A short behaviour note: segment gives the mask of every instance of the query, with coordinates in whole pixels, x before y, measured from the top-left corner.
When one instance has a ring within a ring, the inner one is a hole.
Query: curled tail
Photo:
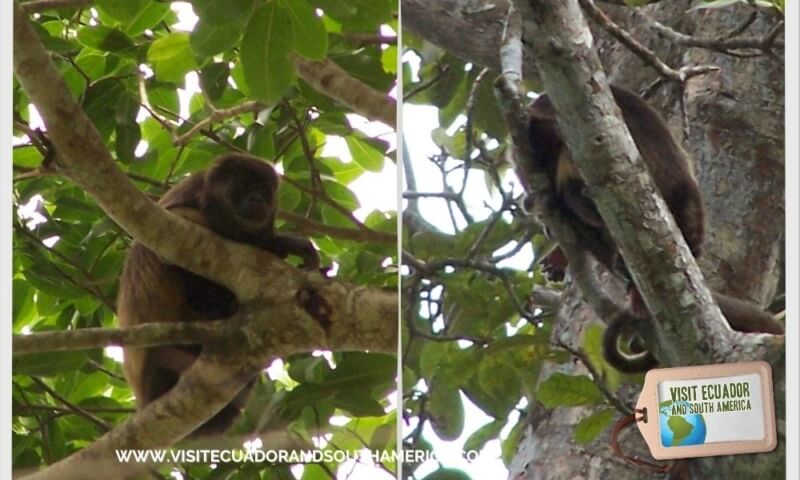
[[[604,333],[603,340],[603,354],[606,361],[618,370],[627,373],[637,373],[644,372],[657,366],[658,360],[645,348],[644,343],[637,331],[644,320],[628,312],[624,312],[610,322]],[[628,347],[623,350],[623,346]]]

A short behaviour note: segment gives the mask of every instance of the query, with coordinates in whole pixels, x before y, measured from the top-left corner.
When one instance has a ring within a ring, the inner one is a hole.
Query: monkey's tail
[[[644,320],[628,312],[624,312],[610,322],[604,333],[603,340],[603,352],[605,360],[618,370],[627,373],[641,373],[653,368],[658,364],[657,359],[644,347],[644,342],[637,331]],[[628,339],[623,345],[623,339]]]
[[[603,336],[603,351],[606,361],[618,370],[627,373],[641,373],[657,366],[658,362],[656,358],[645,349],[644,343],[637,331],[641,328],[643,319],[629,312],[624,312],[610,322]],[[733,330],[748,333],[758,332],[776,334],[784,334],[785,330],[782,324],[771,315],[752,303],[734,298],[717,292],[711,292],[714,298]],[[627,346],[627,351],[622,347]]]

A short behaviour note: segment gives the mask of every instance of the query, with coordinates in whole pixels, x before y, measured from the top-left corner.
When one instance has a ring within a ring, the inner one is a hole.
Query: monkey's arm
[[[258,246],[283,259],[291,255],[295,255],[299,257],[303,260],[301,267],[306,270],[315,271],[320,269],[320,259],[317,251],[309,239],[283,234],[279,234],[275,233],[261,241]]]
[[[732,329],[737,331],[750,333],[757,332],[775,334],[781,335],[785,333],[784,327],[767,312],[763,311],[755,304],[712,291],[712,294],[719,307]]]

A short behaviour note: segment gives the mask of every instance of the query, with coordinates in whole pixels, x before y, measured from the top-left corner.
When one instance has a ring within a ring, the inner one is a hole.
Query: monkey
[[[610,321],[603,338],[604,358],[619,371],[633,373],[645,371],[657,365],[656,359],[646,351],[638,338],[632,339],[627,345],[629,353],[620,349],[620,342],[627,330],[634,330],[649,313],[620,256],[617,248],[593,200],[586,194],[586,185],[574,163],[560,133],[555,112],[549,97],[544,93],[530,105],[528,130],[533,159],[518,159],[548,176],[555,190],[552,204],[573,227],[578,237],[578,248],[590,253],[610,271],[618,273],[628,281],[631,309]],[[619,86],[611,85],[611,91],[654,184],[663,198],[693,255],[698,258],[703,254],[706,214],[701,192],[693,172],[693,165],[689,156],[673,137],[662,117],[638,95]],[[738,331],[784,334],[783,326],[755,305],[712,291],[715,300],[732,328]],[[556,278],[563,273],[567,260],[559,248],[542,260],[545,271]],[[525,165],[518,165],[519,177],[524,181]]]
[[[302,259],[302,269],[319,270],[320,256],[309,239],[277,233],[274,229],[279,178],[273,167],[260,159],[240,154],[228,154],[217,158],[209,169],[192,174],[167,191],[158,202],[160,206],[227,239],[260,247],[281,258],[294,254]],[[222,285],[167,262],[138,242],[133,242],[123,268],[117,302],[119,322],[123,328],[153,322],[180,322],[209,321],[229,318],[238,311],[239,303],[234,293]],[[136,398],[137,410],[141,409],[171,389],[178,381],[183,371],[190,367],[201,352],[201,346],[162,346],[151,348],[124,348],[123,370]],[[191,434],[197,436],[223,434],[239,415],[254,383],[253,378],[231,402]]]

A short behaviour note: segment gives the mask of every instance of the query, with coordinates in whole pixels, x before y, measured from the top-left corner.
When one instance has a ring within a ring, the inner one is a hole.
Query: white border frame
[[[786,371],[786,438],[787,478],[800,478],[800,457],[789,453],[800,451],[800,430],[798,410],[800,361],[800,332],[798,303],[800,288],[800,279],[798,261],[800,245],[800,149],[798,143],[800,128],[800,97],[797,92],[800,81],[798,55],[800,51],[800,24],[798,17],[800,10],[796,1],[786,1],[786,116],[785,120],[786,144],[786,266],[787,316]],[[12,66],[13,10],[11,1],[0,1],[0,109],[0,196],[2,204],[0,208],[0,356],[0,433],[0,478],[11,478],[11,270],[11,265],[12,145],[11,134]],[[398,122],[398,135],[402,135],[402,122]],[[398,141],[398,148],[402,148],[402,143]],[[402,189],[398,189],[399,200]]]
[[[11,478],[12,445],[11,424],[11,368],[12,280],[11,276],[12,244],[11,228],[12,216],[12,100],[12,80],[13,76],[12,55],[13,21],[13,1],[0,1],[0,136],[0,356],[0,429],[0,478]]]
[[[800,246],[800,177],[798,139],[798,121],[800,101],[798,94],[798,86],[800,79],[797,56],[800,52],[799,35],[800,22],[798,2],[790,0],[786,2],[785,95],[785,191],[786,199],[785,222],[786,242],[785,247],[786,295],[786,379],[785,448],[787,463],[786,474],[789,479],[800,478],[800,457],[796,454],[800,449],[800,436],[798,391],[800,368],[800,328],[798,324],[800,285],[800,266],[798,262]]]

